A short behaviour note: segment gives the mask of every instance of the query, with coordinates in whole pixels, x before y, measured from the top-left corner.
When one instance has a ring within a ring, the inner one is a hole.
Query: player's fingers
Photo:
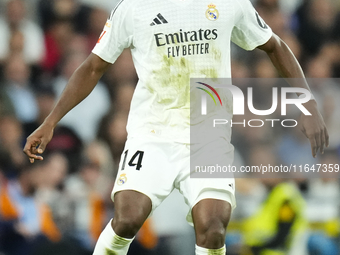
[[[324,131],[325,139],[325,143],[326,147],[329,147],[329,136],[327,128],[325,126]]]
[[[32,142],[29,140],[28,139],[24,147],[23,151],[27,156],[31,158],[32,157],[33,157],[35,152],[34,149],[35,151],[35,146],[36,142]]]
[[[320,134],[322,133],[318,132],[313,136],[315,136],[316,146],[315,157],[316,155],[316,154],[320,148],[321,147],[321,143]]]
[[[43,160],[43,157],[38,155],[34,155],[33,159],[38,160]]]
[[[31,163],[34,163],[34,160],[42,160],[44,159],[40,156],[36,155],[37,151],[36,147],[39,145],[40,141],[38,140],[33,140],[27,139],[27,141],[23,150],[24,153],[28,156]]]
[[[46,141],[42,140],[42,141],[39,146],[37,150],[37,153],[42,154],[45,150],[47,143]]]
[[[29,158],[30,163],[34,163],[35,160],[43,160],[43,158],[44,157],[40,156],[34,154],[31,154],[31,156]]]
[[[324,154],[325,140],[325,135],[323,130],[321,130],[320,135],[320,144],[321,142],[320,147],[320,153],[323,154]]]
[[[317,146],[316,142],[315,137],[311,136],[309,139],[311,146],[312,155],[315,159],[316,155],[316,150]]]
[[[31,163],[34,163],[34,160],[43,160],[43,157],[30,152],[29,155],[29,159]]]

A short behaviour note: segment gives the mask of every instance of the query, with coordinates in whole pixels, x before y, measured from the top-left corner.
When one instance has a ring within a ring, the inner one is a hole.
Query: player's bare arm
[[[298,83],[291,80],[289,82],[291,86],[300,87],[310,90],[301,68],[294,55],[289,48],[277,35],[273,34],[270,40],[266,43],[258,48],[266,52],[269,57],[281,76],[285,78],[303,78],[298,80]],[[315,157],[319,149],[321,153],[324,153],[324,148],[329,146],[329,136],[323,119],[317,107],[317,104],[315,100],[310,100],[304,104],[307,110],[312,114],[311,116],[301,115],[301,119],[300,126],[302,131],[310,141],[313,158]]]
[[[111,64],[106,62],[94,54],[91,53],[87,59],[83,63],[74,73],[71,77],[68,83],[56,105],[44,122],[28,137],[24,148],[24,152],[28,156],[31,163],[34,163],[34,160],[44,160],[41,155],[52,138],[54,128],[64,115],[65,115],[73,108],[89,95],[96,85],[103,74]]]

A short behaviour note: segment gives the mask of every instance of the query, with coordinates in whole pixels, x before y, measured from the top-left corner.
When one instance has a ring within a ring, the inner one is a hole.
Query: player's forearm
[[[271,60],[273,64],[279,73],[283,78],[288,78],[288,82],[291,86],[304,88],[310,90],[306,80],[302,69],[299,63],[290,49],[279,37],[274,34],[272,38],[266,44],[259,47],[259,49],[264,50],[267,54]],[[295,78],[297,79],[290,79]]]
[[[96,55],[91,54],[84,62],[74,73],[71,77],[56,105],[52,111],[46,119],[45,118],[44,124],[49,125],[55,127],[60,120],[64,116],[73,108],[77,105],[89,95],[96,85],[103,74],[106,70],[109,64],[100,59]]]

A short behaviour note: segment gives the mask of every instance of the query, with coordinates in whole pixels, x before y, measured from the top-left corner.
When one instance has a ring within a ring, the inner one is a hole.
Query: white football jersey
[[[258,15],[249,0],[121,0],[112,12],[96,45],[92,52],[107,62],[114,63],[124,48],[131,48],[132,56],[139,80],[132,100],[127,129],[130,137],[153,133],[176,141],[189,143],[190,115],[190,78],[231,78],[230,53],[230,40],[248,51],[267,42],[272,35],[272,31]]]

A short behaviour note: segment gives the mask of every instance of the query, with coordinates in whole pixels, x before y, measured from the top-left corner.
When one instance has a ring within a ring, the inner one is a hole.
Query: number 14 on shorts
[[[139,150],[135,152],[131,158],[128,163],[129,166],[132,167],[136,166],[136,170],[140,170],[142,167],[142,160],[144,155],[144,151],[139,151]],[[125,168],[126,161],[127,159],[128,151],[127,149],[124,153],[124,157],[122,165],[121,170],[124,170]]]

